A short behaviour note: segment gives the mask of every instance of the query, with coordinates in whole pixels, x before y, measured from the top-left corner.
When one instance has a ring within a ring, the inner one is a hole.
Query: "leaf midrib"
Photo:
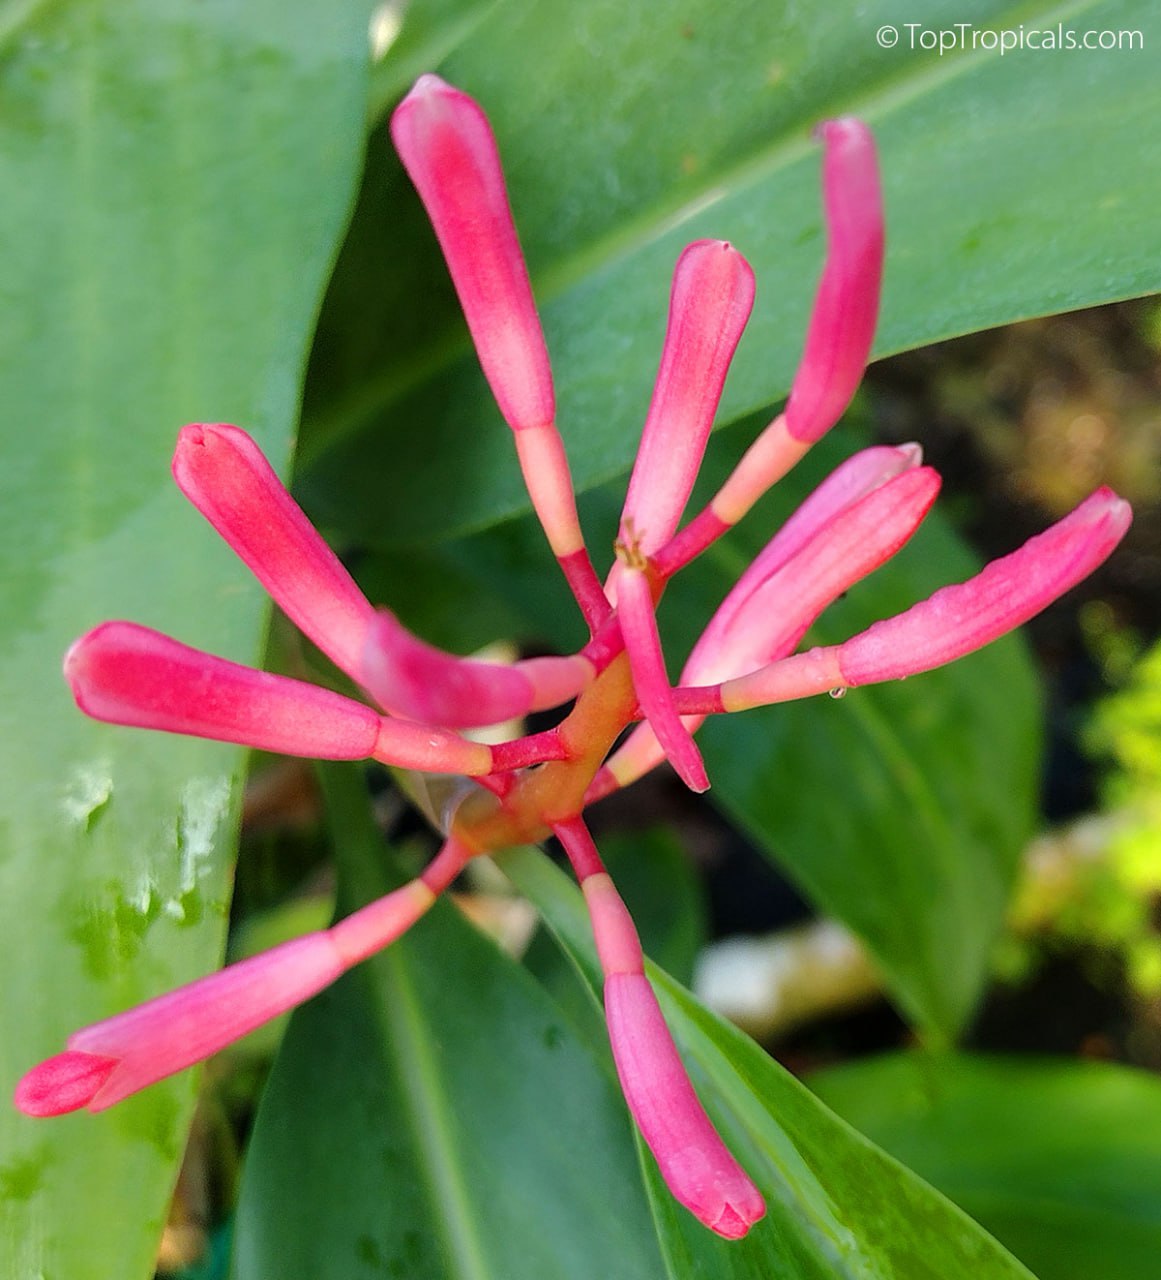
[[[465,1280],[494,1280],[484,1254],[473,1217],[462,1164],[457,1158],[458,1145],[453,1135],[447,1099],[436,1084],[440,1077],[430,1036],[426,1032],[416,993],[402,949],[395,948],[386,952],[379,963],[390,975],[389,982],[372,982],[374,1010],[385,1031],[381,1042],[392,1047],[396,1070],[409,1104],[402,1108],[410,1124],[417,1164],[423,1173],[433,1220],[445,1244],[444,1262]]]

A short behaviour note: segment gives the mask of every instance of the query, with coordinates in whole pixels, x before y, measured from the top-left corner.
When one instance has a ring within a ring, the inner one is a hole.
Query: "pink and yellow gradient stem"
[[[208,1057],[323,990],[353,966],[388,946],[425,914],[470,858],[473,852],[454,838],[449,839],[421,876],[326,929],[294,939],[72,1034],[66,1050],[31,1069],[16,1086],[15,1105],[26,1114],[39,1117],[57,1115],[83,1108],[98,1112],[149,1086]]]
[[[741,1239],[767,1209],[759,1191],[726,1147],[696,1096],[644,968],[644,958],[635,926],[601,859],[582,820],[577,818],[553,826],[580,880],[591,921],[604,980],[605,1011],[614,1058],[627,1104],[673,1195],[701,1222],[726,1239]]]
[[[517,454],[526,488],[551,549],[591,632],[595,631],[609,615],[611,606],[585,545],[576,507],[574,491],[563,443],[555,424],[518,429],[514,436]]]

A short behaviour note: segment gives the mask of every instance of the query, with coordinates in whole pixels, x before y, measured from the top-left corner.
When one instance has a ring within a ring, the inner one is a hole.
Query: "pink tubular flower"
[[[789,655],[824,608],[893,555],[915,531],[936,497],[940,478],[929,468],[918,468],[918,449],[907,445],[901,449],[873,448],[853,456],[814,492],[746,570],[707,625],[682,671],[681,684],[687,688],[725,680]],[[610,759],[607,766],[621,787],[636,779],[666,756],[652,721],[638,727]],[[694,733],[705,717],[696,715],[683,720],[687,732]]]
[[[883,222],[874,144],[865,125],[848,119],[822,125],[827,257],[787,409],[762,432],[708,506],[679,530],[736,347],[754,301],[753,275],[740,253],[722,241],[697,241],[678,258],[658,377],[626,497],[607,594],[585,547],[555,412],[548,358],[489,122],[472,99],[433,76],[423,76],[392,117],[392,136],[436,229],[486,377],[513,433],[529,496],[591,633],[579,653],[500,664],[460,658],[427,645],[390,613],[373,607],[291,497],[249,435],[229,425],[192,425],[181,431],[172,467],[178,485],[304,634],[378,705],[214,657],[133,622],[104,622],[71,646],[64,669],[80,709],[100,720],[324,759],[375,760],[404,769],[478,779],[447,818],[448,837],[420,877],[341,921],[76,1032],[59,1053],[29,1070],[16,1089],[16,1106],[33,1117],[104,1108],[210,1054],[309,997],[410,928],[475,855],[557,835],[583,888],[600,962],[610,1043],[628,1108],[672,1193],[696,1218],[725,1239],[740,1239],[766,1212],[762,1194],[720,1137],[692,1086],[645,969],[637,932],[587,830],[583,809],[668,758],[688,785],[701,791],[710,783],[692,735],[706,716],[917,673],[970,652],[1025,621],[1093,570],[1113,549],[1130,524],[1129,506],[1103,488],[1050,529],[976,575],[838,645],[794,652],[822,609],[894,554],[913,535],[940,487],[916,446],[866,448],[834,471],[767,544],[721,603],[671,689],[655,608],[671,577],[729,528],[845,411],[871,350],[882,266]],[[456,732],[571,702],[557,726],[487,747]]]
[[[582,822],[578,819],[554,828],[581,882],[604,977],[604,1001],[611,1046],[625,1099],[673,1195],[701,1221],[726,1239],[739,1239],[765,1214],[765,1203],[759,1191],[723,1143],[706,1114],[690,1082],[643,967],[644,961],[636,929]]]
[[[994,562],[966,583],[946,587],[897,617],[880,622],[842,646],[841,666],[845,682],[852,685],[900,678],[942,665],[977,649],[1022,624],[1089,574],[1105,560],[1128,530],[1132,509],[1109,489],[1102,486],[1070,514],[1014,552]]]
[[[753,274],[746,260],[727,243],[707,240],[693,243],[684,250],[675,267],[667,332],[655,388],[623,509],[619,542],[622,558],[610,578],[616,596],[623,636],[644,713],[666,755],[689,788],[699,792],[708,789],[709,781],[696,745],[675,711],[653,612],[652,589],[646,572],[649,556],[671,539],[695,481],[731,361],[752,308],[755,290]]]
[[[447,262],[479,359],[506,420],[517,431],[547,426],[556,418],[549,360],[510,207],[496,142],[486,115],[470,97],[431,74],[422,76],[391,117],[391,135],[398,154],[424,202]]]
[[[813,443],[834,425],[846,408],[857,387],[870,354],[877,318],[884,249],[884,233],[878,171],[873,139],[867,126],[857,119],[845,118],[825,122],[818,131],[825,144],[824,185],[828,231],[828,259],[820,284],[802,358],[785,411],[787,431],[796,439]]]
[[[555,401],[548,355],[511,212],[496,142],[486,115],[472,99],[432,74],[422,76],[391,117],[391,133],[396,149],[427,210],[442,249],[481,364],[504,418],[515,433],[517,451],[529,495],[552,548],[591,628],[607,615],[607,604],[583,543],[566,454],[555,424]]]
[[[671,539],[697,476],[730,363],[752,309],[755,292],[753,272],[742,255],[726,242],[703,240],[687,246],[674,269],[668,326],[655,388],[629,484],[621,520],[621,539],[646,558]]]
[[[831,690],[908,677],[948,663],[988,644],[1018,627],[1094,571],[1121,541],[1131,522],[1131,508],[1107,488],[1099,489],[1062,520],[963,583],[947,586],[903,613],[877,623],[846,642],[772,662],[748,674],[729,679],[714,689],[686,690],[679,697],[682,710],[714,702],[718,710],[740,710]]]
[[[65,659],[65,673],[81,710],[105,722],[185,734],[298,756],[346,760],[373,759],[406,768],[460,772],[473,776],[492,771],[491,750],[447,732],[382,717],[363,704],[303,682],[241,666],[191,648],[167,636],[132,623],[110,622],[97,627],[72,645]]]
[[[658,571],[665,577],[680,568],[747,513],[755,503],[838,420],[853,395],[870,354],[878,308],[883,259],[883,212],[875,145],[869,130],[862,122],[848,118],[824,123],[817,131],[825,146],[823,195],[827,229],[827,259],[814,302],[802,361],[793,383],[786,409],[758,436],[708,506],[655,558]]]
[[[765,1214],[765,1203],[759,1191],[727,1149],[696,1098],[649,981],[643,973],[611,973],[605,980],[604,995],[610,1039],[619,1077],[630,1108],[670,1190],[699,1220],[726,1239],[740,1239]]]
[[[450,840],[424,875],[325,930],[294,939],[71,1035],[66,1051],[38,1065],[20,1081],[15,1096],[16,1106],[31,1116],[51,1116],[86,1107],[91,1111],[101,1111],[147,1086],[200,1061],[322,990],[348,969],[399,936],[430,908],[438,892],[464,864],[466,852]]]

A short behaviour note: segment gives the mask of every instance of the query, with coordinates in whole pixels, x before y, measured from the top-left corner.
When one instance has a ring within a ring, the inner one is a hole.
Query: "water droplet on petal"
[[[829,696],[833,699],[840,699],[844,697],[847,691],[846,686],[840,686],[829,690]]]

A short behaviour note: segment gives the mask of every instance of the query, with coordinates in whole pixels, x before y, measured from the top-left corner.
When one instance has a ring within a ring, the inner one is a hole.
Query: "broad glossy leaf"
[[[1044,1280],[1136,1280],[1154,1274],[1161,1251],[1161,1081],[1154,1075],[1105,1063],[957,1055],[939,1056],[915,1054],[890,1056],[817,1073],[810,1086],[844,1118],[941,1189],[1004,1242]]]
[[[59,672],[64,648],[84,629],[111,615],[136,618],[242,660],[259,654],[264,616],[259,592],[169,481],[168,460],[178,426],[190,419],[233,419],[251,427],[278,464],[285,461],[296,409],[301,362],[327,269],[352,196],[364,119],[366,12],[363,3],[87,0],[75,3],[3,6],[0,93],[0,247],[5,304],[0,319],[0,374],[6,423],[2,436],[0,574],[4,660],[0,678],[0,929],[3,935],[0,1079],[5,1100],[22,1071],[62,1047],[69,1031],[215,966],[221,954],[240,760],[233,750],[95,726],[76,712]],[[0,1107],[0,1257],[13,1277],[148,1276],[193,1097],[188,1075],[103,1115],[34,1122]]]
[[[601,1056],[591,1051],[532,977],[465,921],[455,907],[441,903],[409,935],[295,1014],[263,1103],[250,1149],[237,1220],[235,1274],[241,1280],[342,1278],[387,1274],[418,1280],[616,1276],[620,1280],[653,1280],[661,1268],[624,1107]],[[348,902],[370,900],[394,887],[357,773],[331,768],[327,785]]]
[[[704,1103],[723,1135],[767,1198],[768,1214],[740,1244],[720,1241],[675,1205],[658,1178],[651,1156],[641,1155],[669,1276],[678,1280],[693,1276],[833,1280],[849,1277],[888,1276],[895,1280],[1028,1280],[1028,1272],[951,1203],[846,1126],[751,1041],[707,1011],[660,970],[651,970],[670,1027]],[[533,850],[505,854],[500,864],[537,907],[593,988],[598,992],[600,980],[580,896],[559,871]]]
[[[879,138],[888,214],[888,254],[879,354],[1019,318],[1155,290],[1161,283],[1153,233],[1161,186],[1161,137],[1149,125],[1161,107],[1153,50],[924,53],[904,27],[895,49],[879,48],[876,29],[905,20],[891,0],[813,8],[778,0],[697,0],[680,8],[597,0],[567,15],[534,0],[500,0],[436,69],[481,99],[494,122],[557,373],[559,417],[579,485],[588,486],[626,467],[635,447],[658,360],[672,265],[685,242],[706,235],[731,239],[753,261],[758,281],[757,308],[727,387],[722,422],[783,396],[797,361],[822,254],[817,154],[809,129],[825,116],[853,111],[868,118]],[[323,520],[359,540],[410,542],[488,524],[527,505],[511,456],[511,444],[470,353],[452,292],[417,201],[379,130],[357,217],[323,316],[309,383],[301,476],[303,493]],[[964,8],[939,0],[920,15],[929,30],[969,21],[979,30],[1046,28],[1148,32],[1150,9],[1140,0],[1029,6],[994,0]]]

